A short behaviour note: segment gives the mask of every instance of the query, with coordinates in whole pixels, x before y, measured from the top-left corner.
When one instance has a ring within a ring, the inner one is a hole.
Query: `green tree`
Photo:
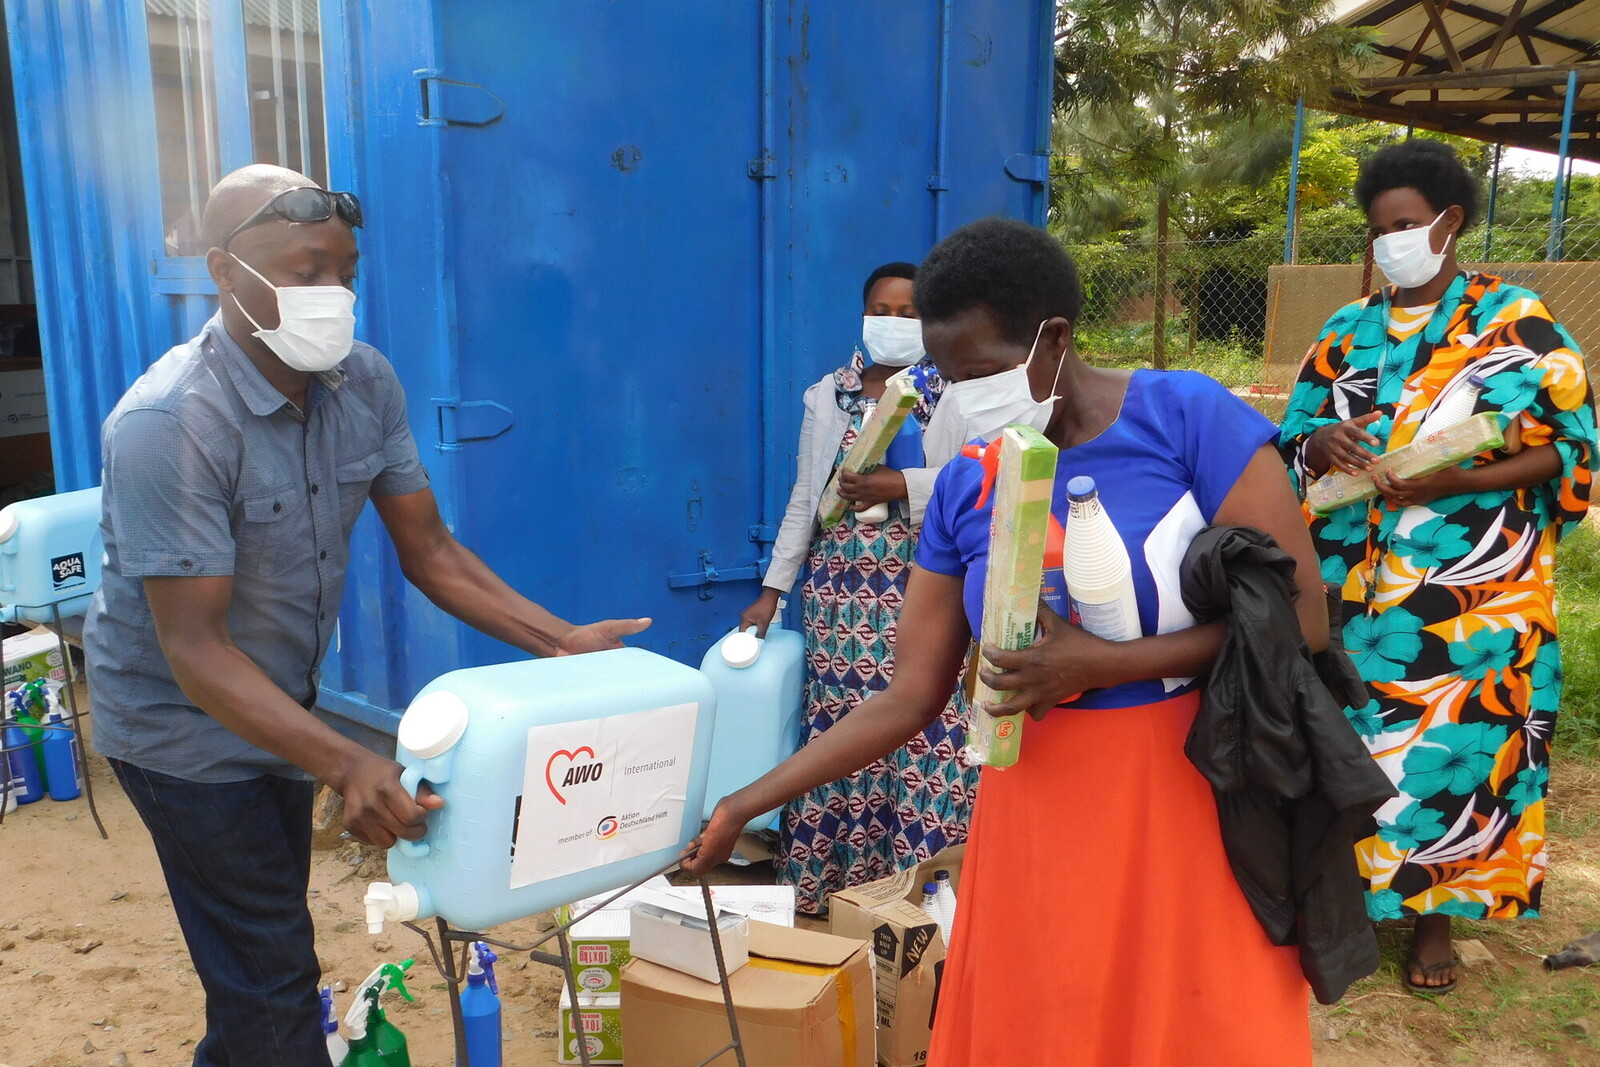
[[[1314,105],[1334,87],[1351,83],[1372,51],[1369,34],[1327,22],[1327,0],[1080,0],[1058,8],[1056,44],[1057,94],[1064,161],[1058,229],[1070,235],[1117,214],[1138,213],[1153,220],[1155,247],[1153,363],[1159,368],[1166,365],[1166,305],[1171,292],[1169,252],[1177,199],[1187,190],[1205,190],[1211,200],[1189,199],[1189,211],[1226,209],[1222,187],[1246,177],[1263,180],[1273,155],[1283,153],[1281,127],[1284,108],[1299,97]],[[1141,183],[1154,198],[1151,204],[1133,194]]]

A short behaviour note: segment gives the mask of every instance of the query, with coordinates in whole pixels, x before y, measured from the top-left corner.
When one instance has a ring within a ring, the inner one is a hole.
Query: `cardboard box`
[[[40,678],[46,678],[65,683],[67,671],[62,659],[59,640],[55,634],[44,631],[35,631],[5,639],[0,647],[3,651],[4,671],[3,688],[7,689]]]
[[[557,908],[553,914],[558,925],[569,923],[574,916],[581,916],[593,910],[613,896],[615,891],[592,896]],[[675,888],[665,876],[657,875],[647,880],[635,889],[606,904],[605,910],[626,911],[637,894],[643,890],[671,891]]]
[[[48,429],[48,410],[42,369],[0,370],[0,438],[42,433]]]
[[[947,849],[918,866],[877,881],[829,895],[830,932],[840,936],[867,940],[872,943],[876,972],[876,986],[878,1063],[890,1067],[909,1067],[925,1063],[947,950],[936,923],[920,908],[922,885],[934,881],[937,870],[949,870],[953,888],[958,891],[965,844]]]
[[[569,993],[563,985],[560,1000],[558,1063],[575,1064],[582,1062],[577,1043],[581,1036],[587,1043],[590,1062],[594,1064],[620,1064],[624,1062],[620,997],[617,993],[595,994],[578,994],[578,1009],[574,1011]]]
[[[757,922],[750,922],[750,963],[729,978],[746,1059],[754,1067],[870,1067],[876,1059],[871,948],[866,942]],[[623,1022],[631,1063],[651,1067],[686,1067],[700,1063],[730,1041],[721,987],[641,959],[634,959],[623,973]]]
[[[740,914],[755,920],[785,927],[793,927],[796,907],[795,889],[791,886],[753,885],[717,885],[711,887],[713,902],[716,907]],[[698,906],[697,914],[703,915],[703,899],[699,885],[672,886],[666,891]]]
[[[702,898],[691,901],[669,893],[650,893],[635,901],[631,909],[631,952],[633,957],[666,966],[709,982],[720,981],[716,955]],[[715,917],[725,969],[730,975],[746,965],[749,957],[749,919],[742,915],[717,907]]]
[[[621,990],[621,970],[631,957],[631,913],[627,910],[604,909],[573,925],[569,931],[574,971],[579,989],[591,993],[615,993]]]

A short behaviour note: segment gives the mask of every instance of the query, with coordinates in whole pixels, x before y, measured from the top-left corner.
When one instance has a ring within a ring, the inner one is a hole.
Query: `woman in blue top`
[[[1207,523],[1252,526],[1267,532],[1295,557],[1300,589],[1319,589],[1317,561],[1266,420],[1202,374],[1103,370],[1082,362],[1072,342],[1082,295],[1071,260],[1048,234],[1015,221],[991,219],[960,228],[928,254],[915,282],[926,347],[953,391],[1015,392],[1025,421],[1059,445],[1054,525],[1067,517],[1067,480],[1090,474],[1133,559],[1142,636],[1119,643],[1097,638],[1065,622],[1059,536],[1051,536],[1038,641],[1021,653],[985,648],[985,681],[1014,695],[988,711],[1032,714],[1018,765],[982,773],[928,1063],[943,1067],[1040,1063],[1122,1067],[1309,1066],[1308,991],[1292,949],[1272,947],[1234,880],[1225,857],[1211,789],[1182,753],[1198,704],[1197,684],[1222,645],[1226,622],[1197,625],[1179,599],[1178,568],[1190,540]],[[749,818],[901,745],[944,707],[979,619],[993,508],[980,463],[957,458],[936,480],[901,618],[897,671],[888,689],[767,776],[723,800],[684,865],[697,872],[725,858]],[[1326,647],[1327,621],[1320,595],[1297,603],[1301,627],[1312,650]]]

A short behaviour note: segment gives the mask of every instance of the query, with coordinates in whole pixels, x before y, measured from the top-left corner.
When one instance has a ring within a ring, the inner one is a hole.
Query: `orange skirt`
[[[1270,944],[1227,866],[1211,788],[1187,760],[1182,747],[1200,698],[1190,694],[1140,707],[1099,710],[1062,709],[1026,726],[1020,762],[1009,769],[983,771],[959,888],[957,921],[941,987],[929,1063],[933,1067],[1024,1067],[1310,1067],[1309,992],[1294,949]]]

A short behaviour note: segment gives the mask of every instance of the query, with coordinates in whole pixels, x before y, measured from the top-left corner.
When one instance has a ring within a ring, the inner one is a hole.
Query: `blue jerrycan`
[[[699,830],[716,712],[716,696],[710,682],[698,671],[640,648],[623,649],[465,669],[445,674],[428,684],[412,702],[398,726],[396,759],[404,766],[401,783],[413,793],[425,782],[444,799],[419,842],[400,841],[388,852],[389,883],[372,883],[365,899],[369,932],[380,933],[385,922],[439,916],[462,930],[477,931],[638,882],[673,861]]]
[[[704,818],[709,818],[718,800],[757,779],[794,753],[799,743],[803,694],[804,645],[800,634],[774,626],[769,628],[765,639],[757,639],[753,630],[731,632],[712,646],[702,661],[701,672],[710,680],[717,694],[718,711],[705,796]],[[746,828],[751,831],[774,827],[776,809],[752,820]]]

